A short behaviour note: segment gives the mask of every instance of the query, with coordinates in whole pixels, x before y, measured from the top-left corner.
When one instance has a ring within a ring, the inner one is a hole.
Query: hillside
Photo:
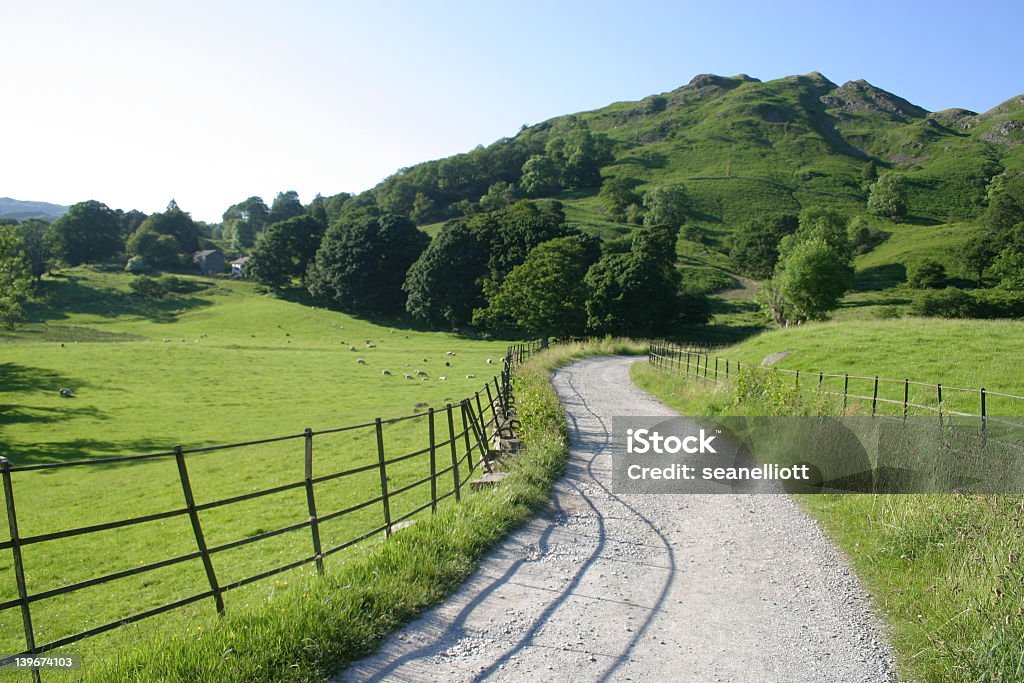
[[[20,220],[31,218],[41,218],[49,220],[55,219],[67,212],[69,207],[50,203],[34,201],[24,201],[0,196],[0,218],[7,218]]]
[[[410,211],[417,191],[433,202],[432,220],[457,214],[457,200],[477,201],[493,182],[520,182],[522,163],[530,156],[542,152],[553,137],[585,126],[592,133],[606,135],[612,144],[611,154],[600,170],[602,178],[627,177],[644,186],[683,181],[695,200],[694,222],[711,230],[725,230],[768,211],[796,211],[805,206],[827,205],[853,212],[862,210],[867,196],[864,179],[865,165],[872,159],[880,170],[893,169],[906,173],[910,188],[910,214],[923,223],[975,218],[984,205],[986,185],[991,177],[1007,170],[1024,170],[1024,97],[1015,97],[981,115],[961,108],[932,113],[863,80],[837,85],[818,72],[763,82],[745,75],[730,77],[699,75],[682,87],[633,102],[614,103],[600,109],[556,118],[524,128],[515,136],[465,154],[413,166],[380,183],[373,191],[381,203]],[[609,220],[595,200],[597,186],[559,193],[575,220],[599,225]]]

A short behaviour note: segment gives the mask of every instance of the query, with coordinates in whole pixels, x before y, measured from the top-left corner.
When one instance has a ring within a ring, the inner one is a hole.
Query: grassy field
[[[251,283],[191,280],[196,291],[155,302],[141,301],[127,293],[128,276],[76,268],[46,283],[51,301],[34,323],[0,337],[0,451],[17,466],[166,450],[178,443],[191,448],[318,430],[421,412],[425,404],[437,408],[472,394],[498,371],[505,344],[377,325],[333,312],[259,295]],[[22,535],[39,534],[183,507],[182,492],[173,457],[142,462],[13,473]],[[29,591],[37,592],[193,551],[196,545],[186,516],[24,548]],[[45,642],[203,590],[207,580],[199,561],[189,561],[130,579],[33,604],[37,642]],[[188,456],[189,471],[198,504],[303,479],[302,439]],[[201,513],[208,544],[215,546],[308,519],[302,488]],[[219,582],[224,584],[310,554],[308,529],[226,551],[215,556]],[[316,437],[314,443],[315,476],[376,461],[376,435],[371,429]],[[125,631],[87,641],[71,649],[92,656],[151,627],[177,630],[213,611],[212,601],[203,601]],[[317,486],[317,501],[321,515],[379,494],[379,479],[373,471]],[[382,523],[378,504],[321,526],[325,549]],[[225,595],[229,610],[260,604],[303,574],[300,569]],[[384,428],[388,457],[423,447],[428,436],[425,418]],[[0,651],[14,652],[24,648],[17,609],[0,612]],[[425,476],[429,471],[424,455],[389,469],[392,489]],[[16,597],[10,552],[0,553],[0,601]],[[423,486],[411,490],[392,512],[394,517],[426,500],[430,492]],[[427,380],[402,378],[420,368]],[[61,398],[59,388],[71,388],[75,398]]]
[[[1011,682],[1024,678],[1024,621],[1024,571],[1020,562],[1024,525],[1024,504],[1019,496],[902,495],[801,496],[801,502],[845,552],[889,625],[904,676],[916,681]],[[787,349],[793,352],[777,365],[807,371],[825,370],[869,375],[877,373],[968,386],[985,385],[1020,395],[1024,380],[1014,363],[993,362],[991,349],[1012,349],[1024,326],[1013,322],[913,320],[829,323],[767,333],[716,353],[756,366],[767,354]],[[786,415],[803,409],[792,403],[744,403],[730,385],[686,381],[676,374],[658,371],[643,362],[634,366],[634,381],[676,408],[690,415]]]

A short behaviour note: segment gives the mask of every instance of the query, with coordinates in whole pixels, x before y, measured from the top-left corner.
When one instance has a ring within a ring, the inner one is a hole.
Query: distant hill
[[[12,218],[16,219],[39,218],[53,220],[65,214],[69,210],[67,206],[59,205],[45,202],[16,200],[8,197],[0,197],[0,218]]]
[[[550,141],[585,126],[592,133],[606,136],[612,151],[601,164],[600,178],[632,178],[639,190],[665,183],[684,182],[695,203],[692,221],[714,232],[729,231],[740,223],[769,211],[796,211],[810,205],[829,205],[851,214],[864,212],[871,161],[879,173],[891,168],[906,174],[910,215],[928,222],[975,219],[985,207],[988,180],[1004,171],[1024,171],[1024,96],[1015,97],[983,114],[956,108],[934,113],[860,79],[838,85],[816,72],[764,82],[746,75],[731,77],[701,74],[682,87],[633,102],[619,102],[594,110],[555,118],[523,129],[516,135],[469,152],[403,169],[371,190],[381,204],[397,210],[414,210],[414,204],[431,210],[420,212],[419,223],[430,223],[461,215],[466,202],[477,202],[493,182],[520,183],[523,163],[531,156],[551,154]],[[600,226],[614,224],[596,198],[596,182],[554,192],[564,202],[571,221]]]

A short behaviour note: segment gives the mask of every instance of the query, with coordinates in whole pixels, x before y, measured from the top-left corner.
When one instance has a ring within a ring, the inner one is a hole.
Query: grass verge
[[[559,346],[528,361],[515,372],[516,399],[527,449],[500,488],[465,495],[462,504],[442,507],[437,514],[356,555],[322,577],[302,576],[268,602],[218,618],[192,622],[186,630],[159,637],[149,636],[82,671],[84,681],[164,681],[168,682],[225,681],[324,681],[351,661],[372,651],[382,638],[424,609],[438,602],[467,578],[484,552],[549,498],[551,485],[564,469],[567,452],[566,424],[560,403],[549,382],[550,370],[581,356],[641,352],[645,349],[636,343],[610,339],[597,342]]]
[[[1019,496],[910,495],[823,495],[798,497],[805,509],[815,517],[848,557],[886,619],[903,677],[919,681],[1007,683],[1024,679],[1024,568],[1020,561],[1024,531],[1024,503]],[[703,384],[640,363],[633,365],[633,381],[668,404],[688,415],[792,415],[792,403],[741,400],[732,386]]]

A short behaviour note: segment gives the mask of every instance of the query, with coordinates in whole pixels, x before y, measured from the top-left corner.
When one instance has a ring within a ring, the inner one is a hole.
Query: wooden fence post
[[[981,426],[983,435],[987,429],[987,419],[986,390],[983,386],[980,390]]]
[[[942,385],[937,383],[937,402],[938,400],[937,407],[940,419],[942,415],[941,409],[943,400],[942,395]]]
[[[385,452],[384,448],[382,426],[382,420],[378,417],[375,421],[375,425],[378,456],[379,469],[385,528],[385,536],[390,538],[391,532],[391,518],[387,477]]]
[[[909,394],[909,379],[905,377],[904,388],[903,411],[903,416],[905,420],[908,416]]]
[[[314,554],[317,572],[323,574],[323,563],[321,543],[318,525],[318,521],[313,482],[313,431],[308,426],[305,430],[305,486]]]
[[[13,560],[13,564],[20,605],[27,651],[34,654],[36,647],[35,640],[21,550],[21,542],[13,493],[13,484],[11,474],[12,463],[6,457],[0,457],[0,469],[2,469],[3,484]],[[38,670],[35,670],[35,679],[39,680]]]
[[[872,405],[872,410],[871,415],[875,417],[876,410],[878,391],[879,379],[877,375],[874,378],[873,390]]]
[[[431,506],[432,512],[436,514],[437,508],[437,479],[435,432],[435,416],[434,409],[431,407],[428,412],[429,453],[430,476]]]
[[[470,400],[466,399],[461,402],[461,415],[465,446],[466,450],[468,475],[471,476],[474,469],[473,457],[472,455],[473,449],[469,432],[470,427],[467,418],[467,410],[470,410],[470,420],[472,416],[469,406],[471,406]],[[474,421],[472,427],[476,432],[476,425]]]
[[[453,413],[451,404],[447,404],[446,408],[451,456],[454,485],[454,489],[456,501],[460,501],[461,496],[460,491],[461,485],[460,481],[457,448],[455,435]]]
[[[224,615],[225,608],[221,592],[202,529],[200,520],[196,506],[181,444],[173,446],[187,510],[204,567],[213,595],[218,614]]]
[[[843,409],[844,415],[847,409],[848,401],[848,387],[849,377],[848,373],[844,373],[843,401]]]

